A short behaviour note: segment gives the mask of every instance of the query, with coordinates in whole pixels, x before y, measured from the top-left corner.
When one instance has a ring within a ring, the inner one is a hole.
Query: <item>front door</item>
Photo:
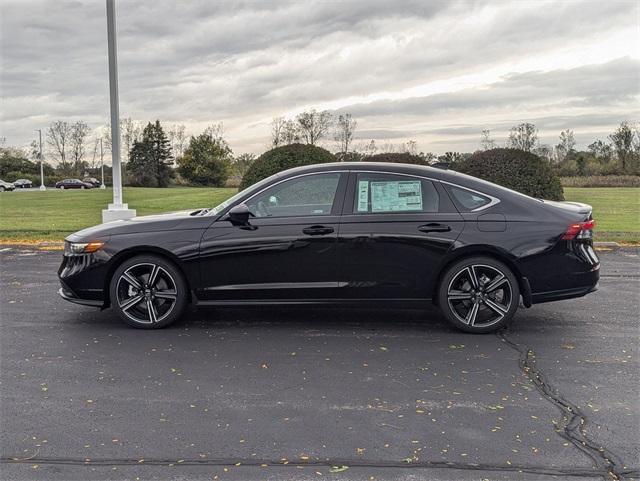
[[[200,252],[201,285],[195,290],[200,301],[239,303],[271,299],[281,301],[304,302],[305,300],[330,298],[334,296],[338,287],[338,273],[337,244],[339,220],[348,172],[329,172],[309,174],[285,180],[269,187],[244,202],[254,215],[247,226],[235,226],[228,220],[217,220],[203,235]]]
[[[409,299],[422,300],[431,298],[436,277],[445,255],[462,231],[464,224],[463,220],[438,182],[419,177],[377,172],[351,172],[341,223],[339,240],[342,271],[341,276],[341,299]]]

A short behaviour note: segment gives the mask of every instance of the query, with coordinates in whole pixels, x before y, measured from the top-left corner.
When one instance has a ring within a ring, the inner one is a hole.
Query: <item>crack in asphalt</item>
[[[536,367],[535,354],[533,350],[514,341],[507,337],[507,329],[501,329],[496,334],[498,338],[519,353],[519,366],[523,373],[535,386],[538,391],[561,411],[563,419],[564,427],[555,430],[561,437],[567,440],[592,460],[597,471],[607,480],[621,480],[633,471],[626,471],[622,469],[623,464],[618,456],[602,446],[597,446],[587,435],[585,431],[588,419],[578,406],[568,400],[546,380],[545,375]]]
[[[155,466],[202,466],[239,467],[318,467],[336,468],[334,467],[393,469],[450,469],[479,471],[512,472],[535,474],[549,476],[594,477],[606,477],[611,475],[611,471],[604,469],[572,468],[553,468],[545,466],[527,465],[500,465],[476,463],[461,463],[441,461],[416,461],[408,462],[356,459],[336,459],[297,461],[262,459],[225,458],[219,459],[161,459],[157,458],[143,459],[117,458],[84,459],[76,458],[21,458],[0,458],[0,464],[28,464],[51,465],[92,466],[142,466],[146,465]],[[636,470],[617,471],[616,475],[625,475],[638,476],[640,472]]]

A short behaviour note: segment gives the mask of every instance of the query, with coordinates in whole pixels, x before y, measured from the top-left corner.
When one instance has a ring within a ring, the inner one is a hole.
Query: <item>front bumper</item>
[[[102,308],[103,306],[103,301],[99,300],[83,299],[76,297],[74,293],[63,286],[58,290],[58,294],[64,299],[70,302],[81,305]]]

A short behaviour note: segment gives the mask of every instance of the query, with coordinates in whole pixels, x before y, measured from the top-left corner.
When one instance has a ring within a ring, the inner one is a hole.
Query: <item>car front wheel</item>
[[[488,257],[474,257],[461,260],[447,269],[439,286],[438,297],[439,306],[445,317],[455,326],[464,331],[474,333],[486,333],[495,331],[509,324],[513,318],[518,306],[520,294],[517,279],[510,269],[503,263]]]
[[[144,329],[155,329],[165,327],[176,321],[182,314],[187,304],[188,293],[186,283],[181,273],[172,263],[161,257],[150,255],[144,255],[129,259],[122,263],[115,271],[110,283],[110,293],[111,305],[120,317],[132,327]]]

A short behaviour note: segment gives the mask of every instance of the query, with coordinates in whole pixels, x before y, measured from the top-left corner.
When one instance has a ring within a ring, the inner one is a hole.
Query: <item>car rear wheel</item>
[[[115,271],[110,283],[110,293],[111,305],[120,317],[132,327],[144,329],[155,329],[165,327],[176,321],[182,314],[187,304],[188,293],[186,283],[180,271],[170,262],[160,256],[144,255],[129,259],[122,263]]]
[[[509,324],[513,318],[518,306],[520,294],[517,279],[509,268],[503,263],[488,257],[474,257],[461,260],[448,268],[441,280],[438,292],[438,299],[440,308],[447,320],[463,331],[474,333],[486,333],[495,331]]]

